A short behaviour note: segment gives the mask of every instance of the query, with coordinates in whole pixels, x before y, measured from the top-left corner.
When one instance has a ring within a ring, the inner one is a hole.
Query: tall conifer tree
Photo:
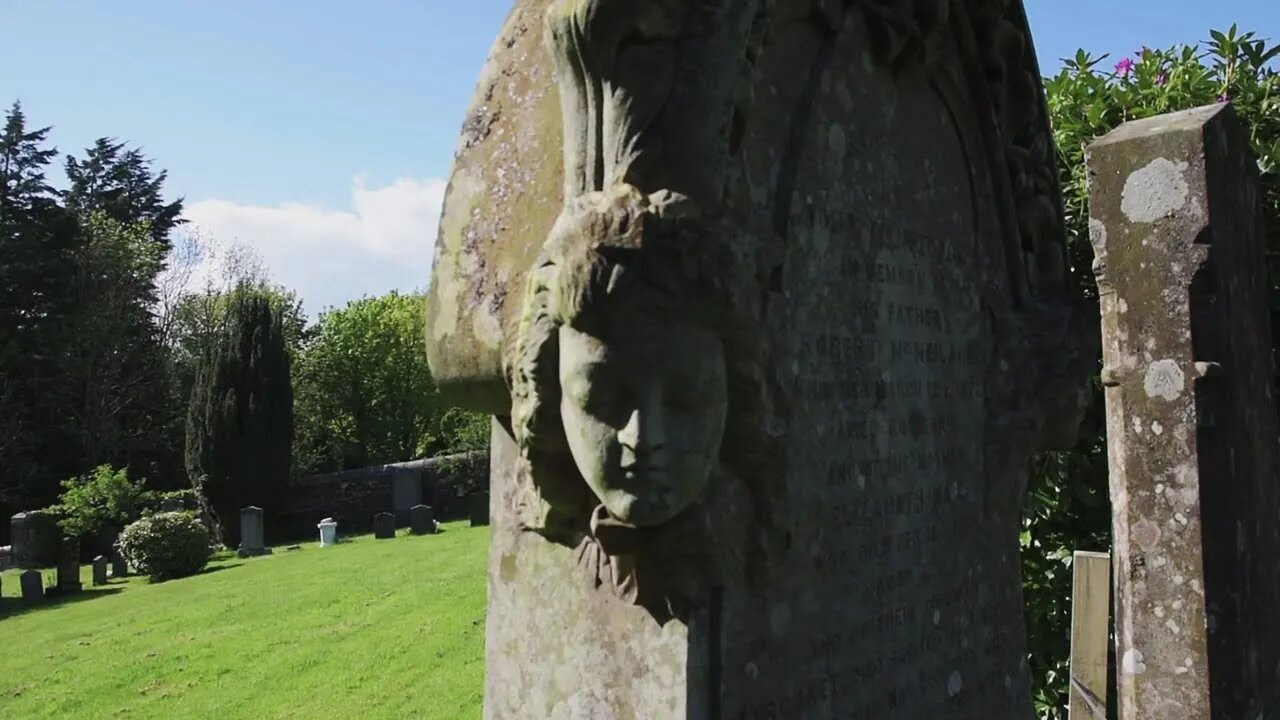
[[[188,474],[222,521],[226,541],[233,546],[239,540],[238,509],[251,504],[271,509],[279,505],[290,478],[293,431],[293,403],[289,359],[282,317],[265,293],[241,286],[232,300],[226,331],[217,346],[199,365],[189,407],[186,450]]]

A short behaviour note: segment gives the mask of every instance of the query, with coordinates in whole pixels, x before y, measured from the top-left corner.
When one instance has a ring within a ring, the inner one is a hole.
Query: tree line
[[[483,418],[448,407],[437,394],[425,361],[421,294],[395,294],[357,300],[308,323],[297,294],[272,282],[252,249],[204,235],[183,218],[183,199],[165,197],[166,173],[141,151],[118,139],[103,137],[81,153],[62,156],[47,141],[51,127],[31,125],[20,102],[8,109],[0,142],[0,518],[57,503],[65,480],[92,476],[102,467],[122,469],[154,491],[201,489],[223,513],[243,502],[269,503],[280,498],[291,476],[400,461],[484,445],[488,424]],[[60,163],[64,176],[60,184],[51,176]]]

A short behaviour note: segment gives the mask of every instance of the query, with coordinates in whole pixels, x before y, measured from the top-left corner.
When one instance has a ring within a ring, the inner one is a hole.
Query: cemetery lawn
[[[291,552],[277,546],[273,555],[244,560],[233,556],[215,560],[202,575],[152,585],[142,578],[112,579],[105,587],[91,588],[89,567],[81,568],[85,591],[75,598],[28,610],[21,603],[17,571],[0,574],[0,717],[25,719],[170,718],[262,719],[373,718],[475,719],[481,716],[488,528],[471,528],[465,522],[444,524],[443,534],[382,540],[360,535],[350,543],[321,549],[312,541]]]

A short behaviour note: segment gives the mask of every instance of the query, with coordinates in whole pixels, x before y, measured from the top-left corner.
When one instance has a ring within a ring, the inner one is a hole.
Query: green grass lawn
[[[70,599],[29,610],[21,604],[17,571],[5,571],[0,577],[0,718],[209,718],[218,720],[308,718],[480,718],[482,699],[486,553],[489,529],[449,522],[440,535],[378,541],[363,535],[350,543],[321,549],[313,541],[292,552],[276,547],[274,555],[244,560],[233,557],[217,560],[200,576],[152,585],[144,579],[111,580],[106,587],[91,588],[89,567],[83,568],[84,592]]]

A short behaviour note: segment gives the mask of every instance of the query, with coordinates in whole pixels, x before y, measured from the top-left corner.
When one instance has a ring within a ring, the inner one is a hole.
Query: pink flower
[[[1167,84],[1168,80],[1168,75],[1164,72],[1159,72],[1155,79],[1155,84],[1158,86],[1163,86]]]
[[[1218,99],[1220,103],[1225,103],[1230,102],[1231,98],[1230,94],[1224,92],[1224,93],[1220,95]]]
[[[1128,77],[1133,70],[1135,65],[1134,61],[1130,58],[1126,57],[1117,63],[1115,67],[1115,72],[1122,77]]]

